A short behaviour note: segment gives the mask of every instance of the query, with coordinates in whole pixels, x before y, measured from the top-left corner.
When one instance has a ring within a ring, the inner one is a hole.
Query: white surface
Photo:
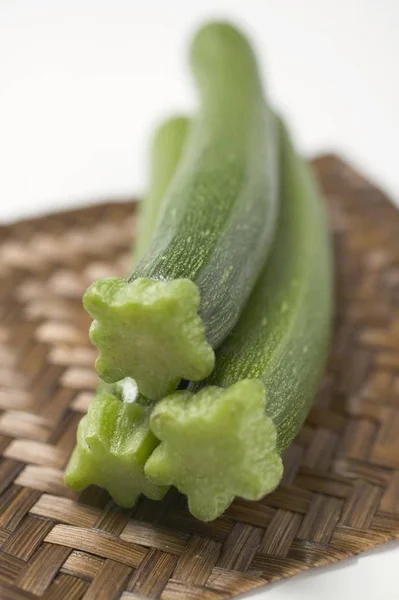
[[[397,600],[399,589],[398,579],[395,570],[399,554],[399,544],[394,541],[361,556],[325,568],[313,569],[309,572],[284,581],[280,581],[265,588],[263,592],[258,592],[248,595],[248,600],[357,600]]]
[[[146,143],[150,126],[170,112],[186,111],[193,107],[195,95],[187,74],[185,56],[186,41],[199,22],[214,15],[228,17],[239,22],[252,34],[268,81],[270,94],[281,111],[290,119],[302,149],[309,153],[322,149],[334,149],[345,154],[399,198],[399,176],[396,141],[399,134],[398,36],[399,24],[399,2],[395,0],[177,0],[107,0],[0,0],[0,221],[45,211],[90,197],[138,192],[144,188]]]
[[[399,0],[159,0],[107,0],[0,0],[0,222],[77,203],[84,199],[139,192],[145,188],[145,153],[149,128],[168,113],[193,109],[195,96],[186,71],[184,48],[193,28],[204,18],[225,16],[242,24],[253,37],[267,77],[269,93],[279,108],[289,119],[302,149],[309,153],[332,149],[344,154],[399,199],[399,177],[397,143],[399,135],[399,96],[398,75],[399,41]],[[398,547],[347,563],[345,567],[308,574],[269,588],[264,594],[254,595],[272,600],[297,598],[318,599],[397,599],[399,590],[397,567],[399,555]]]

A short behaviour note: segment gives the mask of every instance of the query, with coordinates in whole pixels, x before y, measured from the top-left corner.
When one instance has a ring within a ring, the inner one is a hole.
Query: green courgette
[[[67,485],[76,491],[80,491],[93,484],[105,488],[117,503],[125,507],[133,506],[139,495],[143,494],[154,500],[162,498],[168,488],[152,484],[144,475],[144,463],[159,442],[149,429],[149,417],[152,406],[142,406],[136,383],[132,379],[127,378],[114,384],[107,384],[100,380],[96,394],[90,404],[88,412],[79,423],[77,435],[77,443],[65,471],[64,480]],[[153,139],[151,158],[150,191],[143,203],[140,224],[143,229],[139,232],[140,248],[134,251],[135,255],[140,254],[148,241],[163,197],[178,163],[187,133],[188,120],[181,116],[167,121],[157,129]]]
[[[232,329],[244,307],[272,245],[276,220],[277,149],[275,119],[265,101],[254,54],[247,40],[232,26],[225,24],[211,24],[201,29],[194,39],[191,50],[191,64],[199,88],[201,103],[199,115],[190,129],[182,160],[168,189],[151,243],[127,280],[111,278],[95,282],[84,295],[84,306],[94,320],[91,329],[91,339],[100,352],[95,366],[101,378],[112,383],[128,376],[136,380],[142,393],[150,399],[157,399],[174,389],[180,379],[199,381],[209,375],[214,365],[214,350]]]
[[[217,352],[215,369],[208,379],[199,384],[191,384],[188,391],[175,392],[156,405],[151,416],[150,427],[161,443],[154,451],[145,466],[145,472],[152,481],[160,485],[174,485],[187,496],[190,510],[198,519],[211,520],[222,514],[237,495],[255,501],[276,488],[282,475],[281,456],[300,428],[311,406],[324,369],[329,345],[332,314],[332,266],[330,240],[324,206],[308,166],[299,158],[292,146],[285,127],[280,123],[281,169],[280,183],[281,205],[277,236],[271,257],[236,327]]]

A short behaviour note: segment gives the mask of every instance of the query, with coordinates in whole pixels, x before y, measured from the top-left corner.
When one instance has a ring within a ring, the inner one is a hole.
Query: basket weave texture
[[[315,405],[292,447],[286,452],[284,481],[277,490],[258,503],[237,500],[220,520],[207,524],[190,517],[183,498],[173,490],[159,503],[142,498],[132,511],[117,507],[103,490],[92,487],[78,496],[63,485],[62,473],[74,445],[77,425],[88,406],[97,382],[93,367],[95,352],[88,340],[89,321],[81,306],[81,295],[89,283],[102,276],[125,274],[130,261],[129,247],[135,223],[134,202],[110,203],[21,222],[0,228],[0,560],[0,597],[4,600],[28,599],[59,600],[100,600],[154,598],[166,600],[219,599],[228,598],[316,566],[326,566],[399,536],[399,213],[381,193],[338,158],[326,155],[313,163],[328,200],[336,252],[337,308],[334,342],[327,373]]]

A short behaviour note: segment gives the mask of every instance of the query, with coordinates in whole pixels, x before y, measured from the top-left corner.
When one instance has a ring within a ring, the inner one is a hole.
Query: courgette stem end
[[[195,394],[188,391],[175,392],[164,399],[153,409],[150,421],[151,430],[162,441],[145,463],[145,474],[156,484],[173,485],[188,498],[189,511],[197,518],[204,521],[214,520],[223,513],[237,496],[250,500],[258,500],[276,488],[281,479],[283,471],[282,461],[276,450],[277,433],[274,423],[265,413],[266,393],[262,381],[254,379],[245,379],[226,388],[208,387]]]
[[[149,408],[136,404],[123,403],[120,399],[108,393],[99,393],[92,401],[88,413],[81,421],[78,428],[77,444],[64,474],[64,480],[67,486],[77,491],[81,491],[90,485],[94,484],[106,489],[117,504],[129,508],[133,506],[141,493],[153,500],[161,500],[168,489],[152,484],[144,474],[144,461],[158,443],[148,426]]]
[[[197,381],[204,379],[212,371],[214,364],[214,353],[205,336],[204,324],[198,313],[200,298],[197,286],[187,278],[165,281],[141,278],[130,281],[117,278],[108,278],[97,281],[88,288],[83,299],[85,309],[94,320],[90,329],[90,339],[100,352],[95,365],[99,376],[109,384],[128,377],[134,379],[143,395],[151,399],[158,399],[173,391],[181,379]]]

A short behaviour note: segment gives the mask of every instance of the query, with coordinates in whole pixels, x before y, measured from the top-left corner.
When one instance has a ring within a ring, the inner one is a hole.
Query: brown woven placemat
[[[305,570],[346,558],[399,536],[399,214],[379,191],[337,158],[330,156],[315,160],[315,167],[330,203],[337,262],[337,313],[334,342],[329,368],[315,407],[285,458],[285,477],[279,489],[257,504],[239,500],[216,522],[205,524],[193,519],[186,510],[184,499],[172,490],[161,504],[143,498],[132,511],[119,509],[102,490],[91,488],[78,497],[64,486],[61,474],[74,444],[77,424],[88,405],[97,381],[92,366],[96,354],[87,339],[88,319],[81,306],[81,293],[95,277],[124,274],[130,262],[129,243],[135,225],[132,203],[111,203],[22,222],[0,228],[0,454],[0,595],[1,599],[98,600],[157,598],[168,600],[227,598]]]

